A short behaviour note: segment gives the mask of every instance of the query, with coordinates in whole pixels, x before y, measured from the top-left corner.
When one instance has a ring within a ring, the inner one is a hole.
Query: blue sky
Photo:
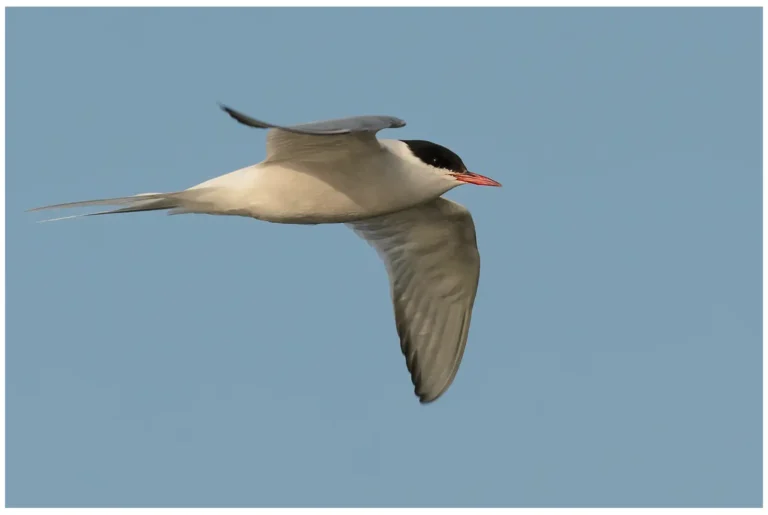
[[[758,506],[762,486],[761,307],[761,13],[759,9],[472,9],[28,10],[7,10],[7,190],[6,495],[9,506]],[[482,272],[467,352],[454,385],[437,403],[422,407],[414,397],[393,324],[386,274],[374,251],[343,226],[281,226],[240,218],[138,214],[37,225],[38,215],[24,210],[46,204],[183,188],[263,159],[265,133],[241,127],[216,108],[217,100],[269,121],[291,123],[358,114],[390,114],[407,120],[408,126],[380,137],[434,140],[456,151],[473,170],[501,181],[504,189],[463,186],[447,194],[473,211],[482,259]]]

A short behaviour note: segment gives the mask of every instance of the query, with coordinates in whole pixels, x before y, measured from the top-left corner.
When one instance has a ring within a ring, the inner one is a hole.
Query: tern
[[[261,121],[220,104],[221,108],[239,123],[255,128],[267,129],[265,161],[212,179],[182,191],[166,193],[146,193],[133,196],[50,205],[32,210],[108,205],[118,208],[57,219],[120,213],[166,210],[171,214],[187,213],[243,216],[274,223],[297,224],[343,223],[373,246],[385,264],[388,273],[397,332],[416,395],[423,405],[437,400],[452,384],[463,356],[479,279],[480,261],[473,218],[465,207],[441,196],[461,184],[502,186],[492,179],[469,171],[458,154],[442,146],[425,140],[394,140],[377,138],[378,131],[405,127],[405,121],[391,116],[359,116],[287,126],[281,126]]]

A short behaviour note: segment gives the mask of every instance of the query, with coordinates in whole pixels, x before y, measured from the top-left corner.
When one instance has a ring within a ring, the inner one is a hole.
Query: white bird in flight
[[[161,210],[174,214],[189,213],[244,216],[270,222],[296,224],[344,223],[374,247],[388,268],[397,331],[414,387],[421,404],[435,401],[449,388],[458,370],[467,341],[471,315],[479,279],[480,262],[473,220],[467,208],[440,196],[461,184],[501,186],[497,181],[468,171],[461,158],[449,149],[429,141],[377,139],[379,130],[406,126],[404,120],[387,116],[361,116],[289,126],[278,126],[255,119],[222,105],[222,109],[237,121],[251,127],[268,129],[265,161],[203,182],[183,191],[59,204],[31,210],[107,205],[122,206],[117,209],[69,217]]]

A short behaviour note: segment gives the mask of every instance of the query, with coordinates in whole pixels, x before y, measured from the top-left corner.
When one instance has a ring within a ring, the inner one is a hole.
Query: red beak
[[[502,185],[498,182],[488,177],[470,172],[467,172],[459,174],[454,174],[453,177],[459,181],[471,184],[484,186],[488,186],[501,187]]]

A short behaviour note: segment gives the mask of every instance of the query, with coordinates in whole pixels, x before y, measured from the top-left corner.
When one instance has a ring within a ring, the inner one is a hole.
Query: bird
[[[239,123],[252,128],[266,129],[266,156],[264,161],[211,179],[184,190],[165,193],[144,193],[132,196],[56,204],[30,210],[101,206],[112,206],[117,209],[51,219],[46,221],[110,214],[164,210],[171,214],[200,214],[248,217],[267,222],[289,224],[345,224],[373,247],[385,265],[389,280],[396,329],[416,396],[422,405],[438,400],[453,383],[463,357],[479,280],[480,260],[473,217],[465,207],[442,196],[459,185],[502,186],[498,181],[469,171],[460,157],[448,148],[426,140],[378,139],[379,130],[403,128],[407,123],[398,117],[373,115],[342,118],[292,125],[277,125],[259,120],[219,103],[220,108]]]

